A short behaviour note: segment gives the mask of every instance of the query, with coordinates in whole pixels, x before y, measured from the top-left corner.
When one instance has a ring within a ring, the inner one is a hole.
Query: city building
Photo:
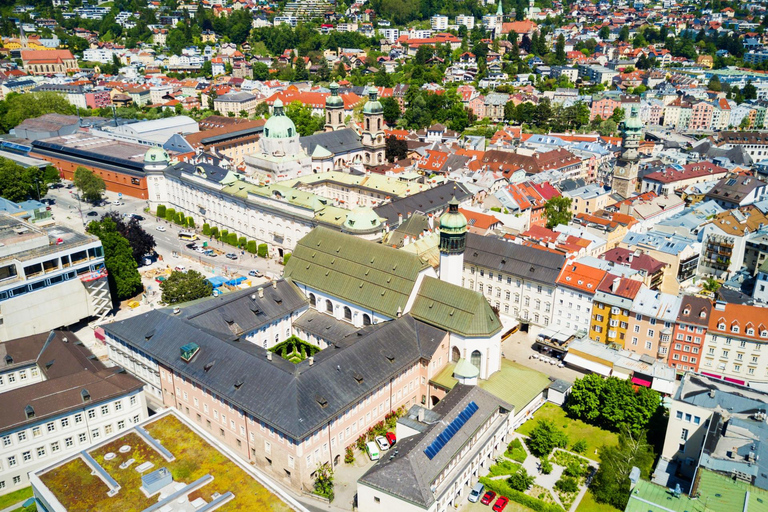
[[[612,191],[622,197],[627,198],[636,193],[638,172],[639,146],[643,136],[643,125],[639,118],[638,109],[633,106],[630,111],[628,116],[621,124],[622,146],[621,154],[614,168],[612,186]]]
[[[670,366],[676,369],[679,374],[689,371],[698,372],[701,359],[701,354],[707,331],[712,307],[711,301],[706,298],[683,294],[673,334],[673,340],[669,354],[668,362]]]
[[[0,441],[0,495],[29,486],[28,474],[63,456],[76,454],[114,433],[121,432],[147,419],[147,409],[140,382],[117,367],[108,368],[93,355],[73,333],[66,331],[51,331],[1,342],[0,346],[4,359],[0,372]]]
[[[48,75],[73,73],[79,71],[78,63],[76,59],[69,50],[21,50],[21,58],[25,70],[32,75]]]
[[[98,238],[85,234],[81,234],[62,226],[39,227],[9,215],[0,215],[0,339],[10,339],[45,332],[60,327],[74,324],[84,319],[105,315],[112,307],[112,300],[108,286],[102,245]]]
[[[256,108],[265,98],[245,92],[230,92],[214,98],[214,110],[218,111],[223,116],[228,116],[231,114],[235,117],[251,117],[255,112]]]
[[[625,349],[663,361],[667,360],[670,349],[670,343],[673,337],[673,332],[678,315],[681,300],[679,296],[668,294],[647,288],[643,286],[635,296],[630,311],[626,340],[624,344]]]
[[[587,335],[589,331],[591,322],[591,315],[594,297],[599,285],[608,274],[606,270],[594,267],[578,261],[566,262],[557,279],[557,289],[555,295],[553,328],[572,329],[577,332],[582,332],[582,336]]]
[[[599,285],[593,300],[592,316],[589,334],[589,338],[601,343],[625,347],[631,309],[636,296],[642,287],[642,282],[632,279],[608,274]]]

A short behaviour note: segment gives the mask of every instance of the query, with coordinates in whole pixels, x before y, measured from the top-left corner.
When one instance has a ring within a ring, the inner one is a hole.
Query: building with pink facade
[[[678,296],[652,290],[643,286],[635,296],[630,310],[627,335],[624,345],[625,349],[663,361],[667,360],[674,328],[680,306],[680,300]]]
[[[715,107],[711,103],[704,101],[700,101],[692,105],[691,112],[691,117],[689,123],[688,128],[692,130],[707,130],[711,129],[713,115]]]

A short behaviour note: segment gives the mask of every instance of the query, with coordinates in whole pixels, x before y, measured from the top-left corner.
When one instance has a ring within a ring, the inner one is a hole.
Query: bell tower
[[[440,280],[459,286],[462,284],[464,252],[466,244],[467,222],[466,218],[459,210],[459,203],[454,196],[448,204],[448,210],[440,217],[439,226],[440,233],[439,248],[440,253],[439,274]]]
[[[612,191],[618,194],[625,198],[629,197],[635,193],[637,184],[639,167],[639,146],[643,136],[643,124],[639,117],[639,113],[637,107],[633,106],[627,118],[621,123],[620,127],[622,138],[622,152],[614,168],[612,184]]]
[[[326,119],[325,126],[325,131],[327,132],[339,130],[345,128],[344,117],[344,101],[339,95],[339,85],[335,82],[330,84],[331,95],[326,98],[325,115]]]
[[[377,90],[372,87],[369,91],[369,99],[364,106],[363,111],[363,120],[362,143],[365,152],[364,163],[365,167],[373,167],[385,163],[385,144],[386,146],[384,127],[383,108],[377,97]]]

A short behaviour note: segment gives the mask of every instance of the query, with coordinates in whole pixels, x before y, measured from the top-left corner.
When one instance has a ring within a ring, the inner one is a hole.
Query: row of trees
[[[0,158],[0,196],[14,202],[20,202],[32,198],[39,200],[47,194],[48,184],[60,182],[58,171],[52,166],[47,166],[43,169],[35,167],[26,168],[8,159]]]

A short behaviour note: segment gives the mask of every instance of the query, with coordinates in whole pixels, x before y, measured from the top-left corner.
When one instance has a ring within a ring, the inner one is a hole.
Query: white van
[[[484,485],[481,483],[477,483],[473,488],[470,493],[468,497],[468,502],[476,503],[480,498],[483,494],[484,490]]]
[[[371,441],[366,443],[366,450],[371,461],[379,460],[380,456],[380,452],[378,447],[375,442]]]

